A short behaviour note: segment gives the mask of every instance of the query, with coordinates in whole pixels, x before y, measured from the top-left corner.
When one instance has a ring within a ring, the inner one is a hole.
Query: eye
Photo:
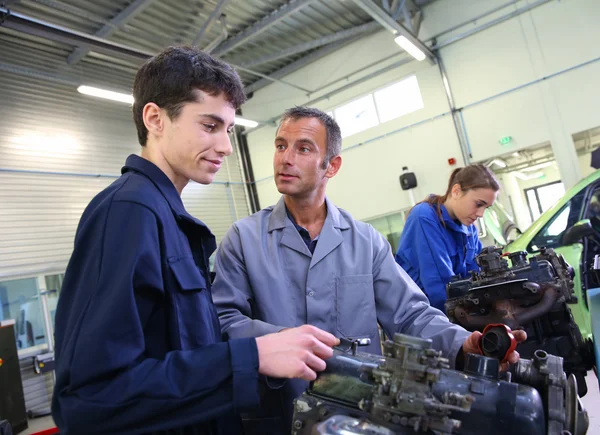
[[[285,145],[281,144],[277,144],[275,145],[277,150],[281,150],[285,149]]]
[[[306,147],[301,147],[300,150],[302,153],[306,153],[310,152],[310,148]]]
[[[215,130],[216,126],[216,124],[204,123],[203,122],[203,126],[208,130],[206,131],[211,132]]]

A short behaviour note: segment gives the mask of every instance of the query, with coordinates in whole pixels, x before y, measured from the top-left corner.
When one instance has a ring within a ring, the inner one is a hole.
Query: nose
[[[295,162],[295,154],[292,147],[287,147],[284,151],[280,152],[280,155],[281,163],[288,165],[293,166]]]
[[[215,150],[220,154],[224,156],[228,156],[232,154],[233,151],[230,134],[226,133],[223,135],[225,136],[219,137]]]
[[[483,208],[479,208],[477,211],[476,215],[478,218],[482,218],[485,212],[485,209]]]

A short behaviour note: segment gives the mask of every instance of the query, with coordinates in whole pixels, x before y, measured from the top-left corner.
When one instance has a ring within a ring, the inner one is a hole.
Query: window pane
[[[373,96],[370,94],[345,105],[339,107],[334,110],[335,118],[341,129],[342,137],[346,137],[377,125],[379,124],[373,100]]]
[[[571,210],[571,204],[569,203],[557,214],[554,217],[533,239],[531,243],[531,248],[533,251],[537,251],[543,247],[554,247],[559,246],[560,236],[564,230],[566,230],[569,225],[569,217]]]
[[[561,182],[559,182],[537,188],[539,198],[542,209],[542,213],[546,211],[550,208],[564,196],[565,192],[564,184]]]
[[[374,95],[380,122],[382,123],[416,111],[423,108],[424,105],[416,76],[412,76],[408,78],[376,92]]]
[[[569,214],[570,211],[570,207],[566,207],[553,221],[544,232],[544,235],[549,236],[557,236],[561,234],[567,227]]]
[[[47,292],[47,298],[48,314],[51,320],[53,331],[55,326],[55,317],[58,300],[62,286],[64,278],[64,274],[58,274],[54,275],[45,276],[45,280]]]
[[[36,278],[27,278],[0,282],[0,319],[4,320],[9,319],[16,319],[15,330],[18,349],[24,349],[46,343],[44,320],[39,294],[39,290]]]
[[[364,220],[364,222],[371,224],[374,228],[376,230],[383,235],[390,244],[393,252],[394,256],[398,248],[400,238],[406,219],[406,211],[403,211],[373,219]]]
[[[535,189],[531,189],[526,191],[527,197],[528,202],[533,221],[537,220],[540,216],[541,214],[539,210],[538,202],[535,193]]]

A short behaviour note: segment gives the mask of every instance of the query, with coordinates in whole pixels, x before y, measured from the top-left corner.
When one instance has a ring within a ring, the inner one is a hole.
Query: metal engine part
[[[587,389],[585,377],[595,364],[592,340],[584,340],[568,306],[576,301],[573,289],[573,268],[569,266],[561,255],[557,255],[553,249],[543,249],[528,261],[526,252],[515,252],[508,255],[512,268],[500,249],[495,247],[485,247],[477,257],[477,262],[481,268],[481,273],[474,273],[468,278],[455,277],[447,286],[447,300],[445,307],[450,320],[471,331],[482,330],[489,324],[503,323],[513,329],[524,329],[528,336],[527,341],[518,345],[517,350],[523,358],[533,358],[534,352],[539,349],[564,358],[564,371],[576,376],[580,396],[586,395]]]
[[[510,373],[499,373],[500,360],[467,353],[464,372],[448,369],[448,361],[430,346],[432,341],[396,334],[393,341],[384,342],[384,357],[347,350],[336,349],[326,368],[306,392],[295,401],[292,435],[406,435],[429,434],[447,435],[454,434],[472,435],[484,433],[488,435],[583,435],[587,432],[588,418],[577,397],[576,384],[571,376],[570,381],[562,370],[562,358],[539,351],[533,361],[523,359]]]

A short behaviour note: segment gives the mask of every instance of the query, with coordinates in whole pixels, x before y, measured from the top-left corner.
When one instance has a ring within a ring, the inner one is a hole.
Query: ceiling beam
[[[197,34],[192,43],[193,46],[197,46],[200,41],[205,33],[209,31],[215,22],[217,18],[221,16],[222,11],[227,4],[229,0],[220,0],[202,27]]]
[[[4,27],[54,41],[75,46],[88,46],[95,51],[100,53],[127,59],[134,59],[140,61],[144,61],[153,56],[153,53],[145,52],[139,49],[112,42],[98,37],[40,20],[0,7],[0,21]]]
[[[351,38],[371,32],[380,27],[378,23],[374,21],[365,24],[331,34],[315,40],[306,42],[275,53],[263,56],[242,64],[243,67],[252,67],[311,50],[338,41]]]
[[[404,26],[396,21],[372,0],[353,0],[356,4],[378,22],[386,29],[398,36],[402,35],[420,50],[423,52],[430,63],[435,64],[436,62],[436,58],[433,52],[421,41],[415,36]]]
[[[242,66],[230,63],[228,64],[238,70],[246,72],[252,75],[258,76],[265,80],[272,82],[276,82],[281,83],[294,88],[301,91],[308,95],[313,91],[307,89],[283,80],[252,70],[245,68]]]
[[[269,28],[287,17],[293,13],[310,4],[317,0],[291,0],[285,5],[276,10],[234,36],[225,41],[216,48],[214,52],[215,55],[222,56],[265,31]]]
[[[355,37],[346,40],[342,40],[325,46],[289,64],[270,74],[269,77],[280,79],[304,67],[309,64],[318,60],[326,56],[359,39],[359,37]],[[263,88],[273,82],[268,79],[264,78],[251,84],[245,88],[247,94],[249,94]]]
[[[155,0],[135,0],[124,9],[93,35],[99,38],[105,38],[111,35],[120,27],[140,13],[149,6]],[[70,65],[74,65],[86,55],[91,49],[87,46],[79,46],[67,56],[67,63]]]

